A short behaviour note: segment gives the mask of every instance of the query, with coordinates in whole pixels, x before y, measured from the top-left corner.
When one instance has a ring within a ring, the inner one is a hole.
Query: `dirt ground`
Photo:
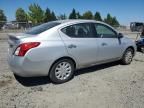
[[[126,66],[122,65],[117,62],[101,65],[79,70],[76,73],[74,78],[70,81],[66,83],[57,85],[53,84],[49,81],[47,77],[28,78],[14,77],[13,73],[10,70],[7,63],[7,50],[8,46],[7,41],[3,33],[0,37],[4,37],[0,39],[0,108],[144,108],[144,54],[137,53],[132,63],[132,64]]]

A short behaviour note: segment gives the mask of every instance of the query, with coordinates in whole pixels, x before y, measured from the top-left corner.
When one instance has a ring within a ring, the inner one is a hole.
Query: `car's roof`
[[[108,26],[111,26],[103,22],[94,20],[90,20],[80,19],[67,19],[65,20],[59,20],[53,21],[51,22],[61,23],[60,26],[67,25],[68,24],[81,23],[99,23],[104,24]]]
[[[80,19],[68,19],[64,20],[60,20],[54,21],[52,22],[61,23],[59,26],[67,25],[68,24],[81,23],[100,23],[108,26],[112,28],[113,28],[113,27],[103,22],[94,20],[90,20]]]
[[[65,23],[69,23],[82,22],[97,22],[102,23],[102,22],[94,20],[90,20],[78,19],[68,19],[64,20],[58,20],[53,22],[62,23],[60,24]]]

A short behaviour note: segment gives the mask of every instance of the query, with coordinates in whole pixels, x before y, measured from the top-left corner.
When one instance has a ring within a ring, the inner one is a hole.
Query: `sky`
[[[0,9],[4,10],[4,12],[7,17],[8,21],[15,20],[15,13],[17,9],[21,7],[22,8],[27,12],[29,11],[28,8],[30,4],[35,3],[39,4],[44,11],[47,7],[54,11],[56,15],[64,14],[69,15],[69,14],[72,10],[74,8],[82,14],[86,11],[90,10],[91,12],[92,10],[93,14],[97,11],[99,11],[101,14],[102,18],[106,17],[107,15],[107,13],[109,13],[113,16],[116,16],[121,25],[129,25],[130,22],[138,21],[139,22],[144,22],[144,0],[0,0]]]

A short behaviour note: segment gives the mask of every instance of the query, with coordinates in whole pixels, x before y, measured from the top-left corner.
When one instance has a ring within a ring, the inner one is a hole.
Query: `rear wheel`
[[[133,59],[133,54],[134,52],[132,48],[128,48],[125,52],[121,61],[122,61],[122,64],[127,65],[131,63]]]
[[[52,82],[57,83],[63,83],[71,79],[74,73],[74,64],[72,60],[67,59],[63,59],[61,60],[60,60],[55,63],[54,64],[51,69],[50,72],[49,76]]]

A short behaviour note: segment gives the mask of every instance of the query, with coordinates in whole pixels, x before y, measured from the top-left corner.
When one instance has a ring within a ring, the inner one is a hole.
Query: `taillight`
[[[40,42],[27,42],[29,43],[24,43],[19,45],[16,49],[14,53],[15,55],[20,56],[24,56],[28,50],[31,50],[29,49],[34,48],[40,45]]]

